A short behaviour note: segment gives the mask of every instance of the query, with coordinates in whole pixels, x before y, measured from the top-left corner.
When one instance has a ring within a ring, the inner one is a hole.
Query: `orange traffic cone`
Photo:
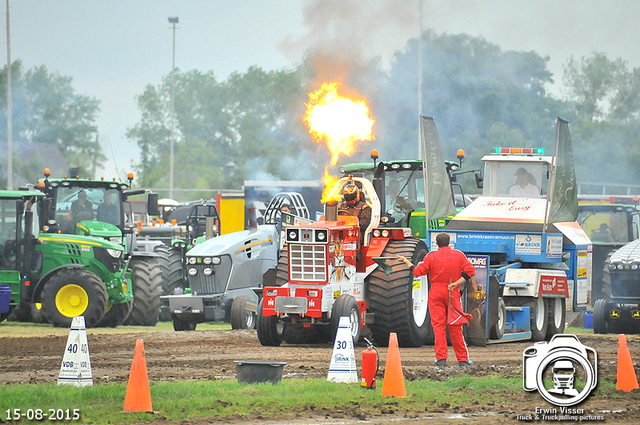
[[[617,366],[617,389],[627,392],[635,389],[639,389],[638,381],[632,361],[627,343],[626,336],[620,333],[619,338],[618,365]]]
[[[124,412],[152,412],[152,407],[145,355],[144,351],[143,340],[136,340],[135,351],[130,373],[127,389],[125,397],[124,408]]]
[[[389,338],[389,342],[386,362],[382,388],[382,396],[387,397],[388,396],[402,398],[406,397],[406,391],[398,345],[397,334],[395,333],[390,333]]]

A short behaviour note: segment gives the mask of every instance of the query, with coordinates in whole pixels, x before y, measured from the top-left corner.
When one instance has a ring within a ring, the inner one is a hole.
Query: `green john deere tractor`
[[[87,327],[104,326],[118,326],[130,312],[133,301],[132,289],[129,281],[131,272],[127,272],[127,258],[121,245],[102,239],[77,235],[50,234],[40,233],[38,223],[38,206],[44,197],[43,193],[32,191],[0,191],[0,322],[18,307],[29,308],[38,302],[42,307],[38,311],[54,326],[69,327],[74,316],[84,316]]]
[[[38,181],[38,189],[45,194],[40,211],[40,223],[50,234],[59,233],[70,235],[80,235],[108,241],[119,245],[128,255],[128,274],[134,297],[133,306],[124,324],[146,326],[155,326],[159,319],[163,280],[162,271],[163,250],[159,250],[160,242],[137,241],[136,214],[157,214],[157,194],[149,194],[145,212],[133,210],[139,203],[128,202],[130,197],[147,193],[144,189],[130,190],[133,174],[129,174],[129,182],[75,178],[49,179],[49,171],[45,169],[45,179]]]

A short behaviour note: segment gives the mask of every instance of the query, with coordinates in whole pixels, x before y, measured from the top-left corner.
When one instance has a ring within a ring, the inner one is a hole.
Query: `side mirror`
[[[147,214],[155,216],[159,216],[158,199],[158,194],[154,193],[150,193],[148,196],[147,207]]]
[[[477,169],[474,173],[476,184],[477,188],[482,189],[483,187],[483,180],[482,172],[478,170]]]

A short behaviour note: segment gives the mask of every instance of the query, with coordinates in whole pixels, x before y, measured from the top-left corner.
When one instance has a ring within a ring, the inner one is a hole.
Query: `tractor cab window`
[[[398,170],[387,170],[385,177],[385,212],[395,219],[394,221],[408,227],[408,223],[403,223],[403,219],[407,218],[412,211],[418,208],[424,208],[425,204],[423,177],[422,171],[418,169],[411,170],[404,169]]]
[[[539,198],[546,197],[548,188],[548,166],[547,162],[485,161],[485,172],[483,192],[483,196],[498,197],[533,198]]]
[[[56,220],[59,224],[61,229],[64,233],[74,233],[76,225],[80,222],[88,220],[99,221],[122,227],[122,216],[120,208],[121,203],[120,192],[117,190],[98,187],[94,188],[67,186],[63,186],[58,189],[56,199]]]
[[[624,207],[614,209],[593,210],[582,208],[579,212],[577,220],[583,229],[593,242],[604,242],[627,243],[637,238],[637,225],[630,221],[630,216]]]
[[[17,217],[16,203],[16,199],[2,199],[0,202],[0,267],[3,269],[14,268],[15,262],[15,258],[17,246],[16,241],[16,215]]]

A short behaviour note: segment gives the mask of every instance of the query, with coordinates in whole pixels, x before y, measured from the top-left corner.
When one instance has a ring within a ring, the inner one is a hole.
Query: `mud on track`
[[[285,361],[284,379],[313,378],[326,378],[332,352],[331,345],[283,345],[279,347],[261,347],[254,330],[221,330],[182,332],[143,332],[127,333],[127,327],[121,327],[123,334],[100,334],[89,329],[88,338],[94,382],[127,382],[136,339],[143,339],[150,381],[236,379],[234,360],[266,360]],[[532,342],[516,342],[479,347],[469,347],[470,356],[474,361],[474,367],[465,369],[454,366],[439,368],[431,364],[434,358],[432,345],[418,348],[400,348],[404,377],[409,380],[421,379],[440,380],[459,375],[512,377],[522,378],[522,352]],[[49,335],[37,337],[0,336],[0,384],[25,384],[57,381],[67,337]],[[365,417],[371,418],[381,415],[417,423],[431,415],[440,415],[438,421],[447,419],[450,414],[466,415],[465,423],[511,423],[517,414],[530,412],[537,407],[551,407],[541,398],[521,391],[509,405],[501,406],[461,405],[453,412],[446,406],[442,406],[441,412],[369,412]],[[610,398],[606,395],[589,397],[580,407],[597,412],[605,411],[606,423],[640,423],[640,392],[636,390],[618,398]],[[579,336],[582,343],[595,349],[598,354],[599,382],[608,381],[616,383],[618,342],[617,335],[598,335],[584,334]],[[640,376],[640,336],[630,334],[627,339],[636,370],[636,374]],[[320,418],[339,418],[358,419],[362,413],[344,412],[324,412]],[[298,413],[295,419],[283,414],[284,424],[292,418],[298,423],[322,423],[301,421],[305,416]],[[381,370],[385,365],[387,349],[379,347]],[[359,366],[364,346],[358,346],[355,351]],[[452,349],[449,353],[449,364],[457,364]],[[317,413],[311,418],[319,419]],[[475,416],[478,422],[470,421]]]

